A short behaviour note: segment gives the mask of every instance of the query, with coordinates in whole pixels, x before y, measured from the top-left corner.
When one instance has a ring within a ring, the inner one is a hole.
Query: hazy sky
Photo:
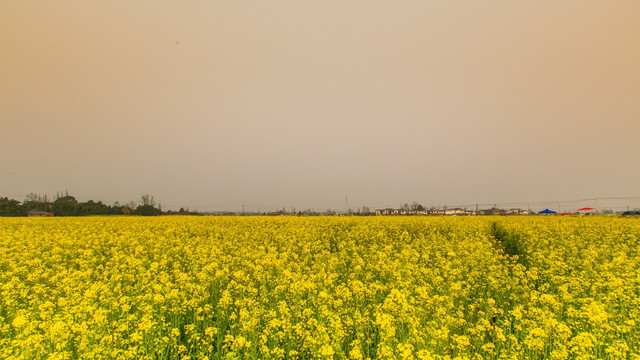
[[[246,209],[344,209],[346,195],[350,206],[393,207],[416,200],[428,206],[551,201],[614,196],[640,196],[640,1],[514,1],[242,0],[224,1],[61,1],[1,0],[0,11],[0,195],[22,199],[29,191],[48,195],[67,190],[81,200],[95,199],[108,203],[138,200],[143,193],[153,194],[167,208],[189,207],[197,210]]]

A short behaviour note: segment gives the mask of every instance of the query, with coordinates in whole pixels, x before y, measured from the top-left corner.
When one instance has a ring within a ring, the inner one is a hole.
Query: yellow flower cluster
[[[0,219],[0,359],[330,359],[640,359],[640,256],[637,248],[640,235],[640,221],[607,217],[462,217],[167,217],[145,218],[123,217],[94,217],[88,218]]]

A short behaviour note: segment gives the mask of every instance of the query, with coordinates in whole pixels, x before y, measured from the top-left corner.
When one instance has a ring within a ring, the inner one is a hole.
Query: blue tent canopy
[[[540,214],[556,214],[556,212],[548,209],[548,208],[544,210],[537,212]]]

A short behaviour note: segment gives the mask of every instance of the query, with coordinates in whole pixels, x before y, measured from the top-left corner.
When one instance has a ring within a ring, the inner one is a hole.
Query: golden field
[[[614,217],[531,217],[174,217],[6,218],[0,219],[0,359],[580,359],[640,359],[640,220]]]

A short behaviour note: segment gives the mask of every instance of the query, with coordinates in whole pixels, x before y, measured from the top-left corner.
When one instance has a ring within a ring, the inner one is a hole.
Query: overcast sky
[[[636,0],[524,1],[380,1],[376,0],[112,1],[61,0],[57,1],[0,1],[0,195],[22,200],[27,192],[51,194],[67,190],[81,200],[95,199],[108,203],[138,200],[143,193],[153,194],[168,210],[183,207],[201,210],[241,209],[262,210],[285,208],[344,209],[346,195],[351,207],[396,207],[415,200],[429,206],[555,201],[612,196],[640,196],[640,2]]]

